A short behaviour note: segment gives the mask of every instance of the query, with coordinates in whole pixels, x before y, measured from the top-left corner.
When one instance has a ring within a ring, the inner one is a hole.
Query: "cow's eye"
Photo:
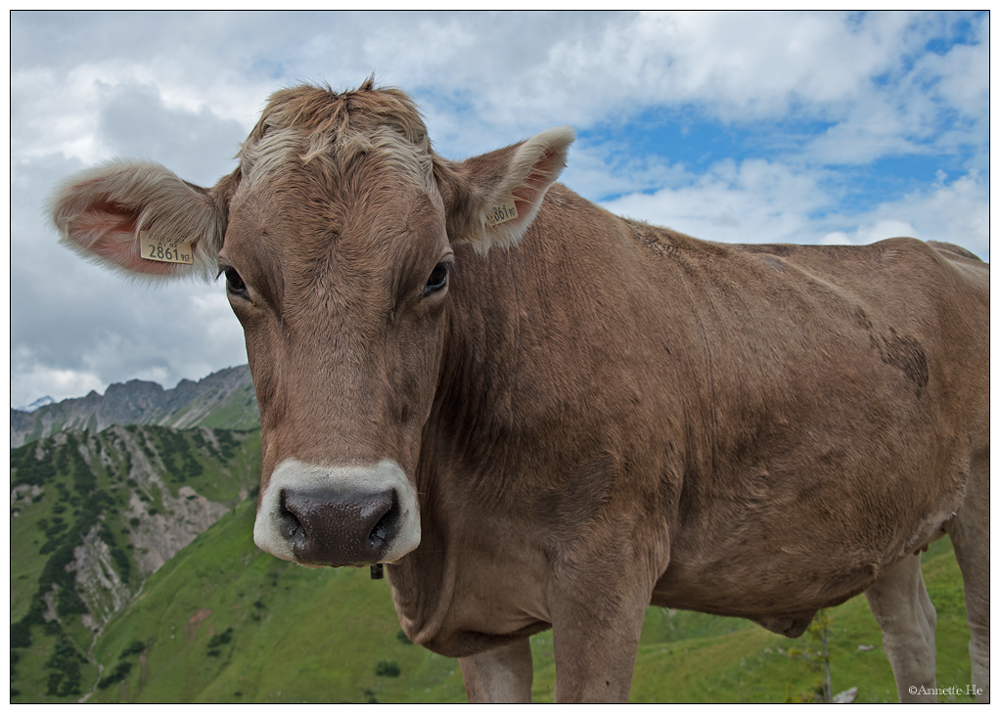
[[[423,295],[426,297],[443,290],[447,285],[449,272],[453,269],[453,264],[449,261],[442,261],[436,265],[434,269],[430,275],[424,288]]]
[[[227,290],[234,295],[245,298],[249,296],[246,285],[236,270],[230,267],[226,267],[221,270],[225,274],[227,285]]]

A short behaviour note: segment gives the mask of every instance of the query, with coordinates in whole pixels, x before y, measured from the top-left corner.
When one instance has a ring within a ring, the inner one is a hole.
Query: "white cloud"
[[[990,256],[988,183],[977,171],[950,180],[942,173],[932,186],[910,193],[898,200],[881,204],[873,210],[849,217],[842,216],[828,217],[828,221],[853,225],[851,229],[831,231],[820,240],[825,243],[837,242],[855,244],[866,244],[880,239],[897,236],[908,236],[930,241],[939,241],[957,244],[988,260]]]
[[[27,405],[42,396],[48,395],[59,401],[63,399],[84,396],[92,390],[103,392],[107,385],[102,383],[98,375],[79,370],[52,368],[39,363],[29,348],[21,344],[12,351],[12,371],[18,378],[11,381],[11,405]]]
[[[874,76],[898,66],[901,54],[920,41],[911,32],[922,24],[909,14],[893,13],[867,16],[855,22],[846,14],[692,12],[615,15],[580,27],[577,21],[539,38],[528,30],[533,51],[519,53],[513,86],[504,70],[489,71],[501,54],[492,38],[481,30],[474,54],[454,68],[457,81],[469,90],[476,88],[480,111],[500,124],[513,123],[523,113],[557,114],[579,124],[589,124],[646,105],[692,104],[725,121],[742,121],[785,116],[791,111],[817,116],[842,115]],[[512,20],[501,20],[497,37],[511,38],[503,29],[518,31]],[[536,18],[533,23],[551,29],[560,16]]]
[[[697,178],[685,170],[684,165],[668,163],[664,158],[654,154],[635,154],[630,146],[621,141],[612,141],[595,142],[579,139],[571,147],[567,166],[559,180],[583,195],[593,199],[605,196],[618,196],[657,189],[664,186],[678,186],[688,184]]]
[[[888,68],[884,78],[872,74],[859,84],[856,100],[845,106],[841,120],[807,147],[805,153],[816,161],[831,164],[862,164],[886,156],[913,153],[952,152],[962,143],[985,148],[988,144],[988,43],[972,46],[960,44],[953,46],[944,54],[924,53],[913,59],[915,48],[929,39],[928,31],[937,28],[934,23],[917,21],[917,30],[902,46],[896,62]],[[989,18],[983,18],[978,24],[978,32],[983,33]]]
[[[877,220],[873,223],[867,223],[857,226],[850,234],[843,231],[836,231],[826,234],[820,239],[819,243],[825,245],[865,245],[881,240],[894,237],[913,237],[916,232],[912,225],[907,222],[888,220]]]
[[[235,120],[221,118],[205,105],[193,110],[168,105],[162,98],[155,85],[126,82],[112,86],[99,84],[96,88],[99,109],[95,126],[103,158],[127,156],[148,159],[163,163],[184,179],[203,186],[212,186],[220,177],[235,168],[233,157],[252,125],[243,126]]]
[[[652,193],[635,193],[602,203],[604,207],[615,213],[661,225],[707,240],[744,243],[781,242],[816,242],[811,232],[809,215],[831,201],[820,186],[818,176],[785,166],[756,159],[737,163],[729,160],[717,163],[702,175],[692,176],[680,186],[661,189]]]
[[[722,161],[700,175],[673,173],[673,186],[647,193],[635,192],[600,204],[614,213],[664,226],[702,239],[735,243],[787,242],[860,245],[897,236],[955,243],[989,260],[989,217],[988,182],[976,171],[950,180],[942,173],[933,185],[909,193],[895,201],[885,202],[871,209],[848,213],[838,210],[838,196],[825,188],[827,172],[754,160],[740,162]]]

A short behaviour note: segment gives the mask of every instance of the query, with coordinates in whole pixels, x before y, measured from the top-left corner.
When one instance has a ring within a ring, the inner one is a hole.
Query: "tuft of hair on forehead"
[[[326,86],[321,87],[306,85],[283,89],[272,94],[260,118],[238,154],[244,174],[253,183],[255,177],[271,175],[294,161],[306,164],[318,158],[332,162],[342,171],[358,155],[373,154],[386,159],[424,183],[432,181],[432,154],[425,124],[413,101],[400,89],[376,87],[372,75],[358,89],[339,93]]]

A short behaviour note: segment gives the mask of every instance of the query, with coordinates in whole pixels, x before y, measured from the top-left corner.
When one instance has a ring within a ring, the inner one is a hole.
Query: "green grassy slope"
[[[402,640],[386,581],[370,581],[367,570],[308,569],[283,562],[256,550],[251,541],[253,506],[247,502],[202,535],[149,580],[142,596],[108,626],[95,652],[106,675],[123,661],[132,667],[122,682],[95,693],[90,702],[365,702],[459,702],[465,699],[457,660],[440,657]],[[818,676],[808,662],[790,657],[789,651],[810,646],[806,637],[791,641],[742,620],[649,608],[630,695],[633,702],[781,702],[792,694],[809,693]],[[858,685],[858,701],[896,701],[895,688],[876,625],[862,596],[829,611],[831,660],[834,693]],[[938,611],[938,686],[969,684],[968,637],[960,576],[946,540],[933,547],[925,562],[925,577]],[[551,631],[534,636],[535,701],[553,701],[555,676]],[[378,676],[379,662],[396,662],[400,676]],[[142,654],[122,654],[142,647]]]
[[[13,702],[71,702],[87,692],[98,671],[87,655],[93,641],[94,629],[143,583],[134,542],[148,543],[157,533],[150,516],[176,522],[190,517],[183,507],[163,505],[191,502],[197,495],[179,496],[182,485],[209,499],[233,508],[258,483],[260,451],[260,434],[201,430],[178,431],[159,426],[113,427],[100,433],[68,432],[11,451],[11,485],[17,495],[11,506],[11,689]],[[100,557],[100,565],[90,570],[98,584],[89,588],[81,587],[74,569],[86,543],[91,557]],[[143,503],[144,518],[130,517],[136,499]]]
[[[240,430],[259,429],[260,425],[259,415],[252,383],[248,383],[236,390],[220,403],[213,405],[209,411],[197,417],[196,425],[219,429]],[[169,423],[173,424],[189,422],[188,412],[199,412],[205,408],[199,403],[193,403],[184,409],[169,416]]]

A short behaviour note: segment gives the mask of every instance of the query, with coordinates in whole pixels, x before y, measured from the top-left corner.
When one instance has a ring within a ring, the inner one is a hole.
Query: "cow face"
[[[468,241],[482,254],[498,243],[506,248],[520,241],[562,166],[573,135],[569,129],[553,129],[526,142],[456,164],[432,153],[423,122],[407,97],[396,90],[375,90],[369,82],[357,91],[338,95],[324,89],[301,87],[276,93],[239,153],[240,167],[208,191],[185,183],[162,167],[146,164],[112,164],[85,173],[65,185],[55,199],[53,216],[67,243],[89,256],[136,274],[168,276],[215,268],[225,279],[229,302],[242,325],[261,416],[263,468],[254,537],[257,546],[279,557],[313,565],[361,565],[398,560],[420,543],[419,499],[415,482],[421,437],[437,393],[444,342],[448,339],[451,283],[462,275],[452,245]],[[142,250],[150,238],[185,246],[193,263],[152,261]]]

